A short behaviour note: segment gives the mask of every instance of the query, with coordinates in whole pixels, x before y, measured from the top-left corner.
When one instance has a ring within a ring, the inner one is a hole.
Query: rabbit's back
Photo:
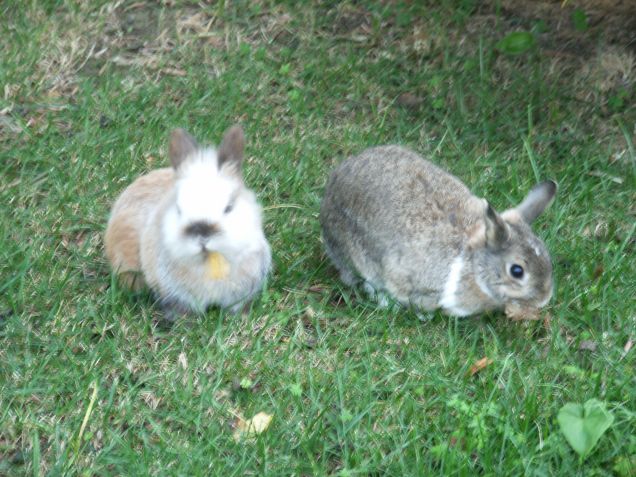
[[[479,219],[484,207],[484,202],[475,197],[462,182],[410,150],[399,146],[383,146],[369,149],[357,156],[351,157],[334,170],[327,184],[321,212],[323,222],[327,229],[334,227],[346,227],[354,236],[366,237],[377,245],[404,242],[460,237]]]
[[[174,178],[174,171],[169,168],[163,168],[151,172],[135,180],[118,198],[114,205],[110,216],[105,235],[105,248],[106,254],[114,269],[120,273],[133,272],[141,272],[140,249],[141,237],[149,219],[158,205],[162,201],[173,186]]]
[[[334,170],[327,184],[320,215],[325,245],[329,255],[340,270],[342,278],[347,282],[355,282],[354,276],[360,277],[377,289],[384,289],[403,302],[417,302],[424,308],[434,308],[438,302],[452,262],[462,252],[471,229],[475,226],[484,210],[484,203],[473,195],[462,182],[408,149],[398,146],[382,146],[369,149],[345,161]]]

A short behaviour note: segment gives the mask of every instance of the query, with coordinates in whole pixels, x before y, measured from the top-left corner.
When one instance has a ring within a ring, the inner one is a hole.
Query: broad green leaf
[[[611,425],[614,419],[613,415],[605,409],[605,404],[595,399],[590,399],[583,405],[572,403],[568,403],[563,406],[558,413],[557,420],[562,431],[571,447],[583,458],[595,447],[598,441],[603,434]]]
[[[436,458],[441,458],[449,449],[449,447],[447,443],[441,443],[431,447],[429,451]]]
[[[515,55],[523,53],[532,48],[535,44],[535,38],[530,32],[524,31],[517,31],[509,34],[496,44],[497,49],[505,53]]]
[[[439,97],[435,99],[434,99],[432,103],[432,107],[435,109],[441,109],[445,106],[445,102],[443,98]]]
[[[410,13],[408,12],[399,12],[396,16],[396,22],[399,27],[404,27],[410,24],[412,18]]]
[[[565,373],[566,373],[571,376],[578,378],[586,378],[586,374],[585,371],[573,365],[566,365],[562,368]]]
[[[544,20],[540,19],[534,24],[532,28],[532,32],[539,33],[546,33],[549,29],[547,24]]]
[[[291,387],[289,388],[292,395],[296,397],[301,397],[302,395],[302,386],[299,384],[295,383],[289,386]]]
[[[611,110],[615,112],[618,112],[623,109],[626,103],[629,98],[629,93],[627,89],[621,88],[616,94],[609,97],[607,103]]]
[[[347,409],[343,409],[341,412],[341,413],[340,417],[343,422],[350,422],[354,417]]]
[[[588,30],[588,21],[586,13],[582,9],[578,8],[572,13],[572,19],[574,26],[576,30],[582,32]]]

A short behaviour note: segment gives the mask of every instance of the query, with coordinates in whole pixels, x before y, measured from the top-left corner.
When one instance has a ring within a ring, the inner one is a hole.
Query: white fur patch
[[[542,302],[541,301],[538,305],[539,308],[542,308],[551,300],[553,293],[552,289],[550,293]]]
[[[201,151],[201,159],[197,158],[187,161],[183,166],[182,176],[177,185],[178,189],[177,204],[183,214],[192,221],[203,220],[217,223],[223,215],[223,211],[228,204],[232,193],[237,187],[236,181],[219,173],[217,165],[216,153],[212,150]]]
[[[462,255],[456,257],[451,265],[450,271],[446,280],[442,294],[442,296],[438,304],[441,307],[447,312],[455,316],[465,316],[471,313],[458,306],[459,301],[458,299],[457,292],[461,278],[461,273],[464,265],[464,261]]]

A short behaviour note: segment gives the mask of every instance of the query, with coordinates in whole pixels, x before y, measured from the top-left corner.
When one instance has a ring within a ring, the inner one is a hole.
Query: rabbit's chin
[[[196,265],[204,263],[211,253],[220,253],[227,260],[231,262],[238,261],[245,254],[253,251],[256,247],[252,245],[251,240],[244,239],[239,242],[231,240],[228,236],[218,237],[211,241],[207,242],[204,247],[198,240],[189,240],[183,237],[172,239],[168,238],[164,244],[167,253],[173,261],[184,264]],[[257,230],[254,234],[261,234]]]

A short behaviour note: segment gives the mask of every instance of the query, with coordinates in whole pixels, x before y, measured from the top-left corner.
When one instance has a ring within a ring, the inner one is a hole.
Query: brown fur
[[[447,312],[461,316],[504,307],[509,301],[521,302],[526,307],[543,306],[552,293],[551,263],[544,245],[531,231],[529,223],[547,207],[556,193],[556,184],[548,180],[533,188],[519,206],[500,215],[484,200],[473,195],[461,181],[408,149],[398,146],[381,146],[366,150],[346,160],[332,172],[326,187],[320,213],[323,238],[328,255],[340,272],[342,280],[351,286],[363,280],[366,288],[376,294],[386,292],[399,302],[425,310],[432,310],[441,307]],[[521,266],[525,272],[521,278],[512,278],[510,270],[513,265]]]
[[[106,254],[114,270],[121,275],[122,282],[126,285],[138,288],[143,285],[143,280],[139,274],[142,272],[140,254],[140,241],[144,223],[149,213],[149,209],[164,198],[173,186],[175,173],[172,168],[163,168],[151,172],[135,180],[120,196],[113,207],[105,235],[105,246]]]

